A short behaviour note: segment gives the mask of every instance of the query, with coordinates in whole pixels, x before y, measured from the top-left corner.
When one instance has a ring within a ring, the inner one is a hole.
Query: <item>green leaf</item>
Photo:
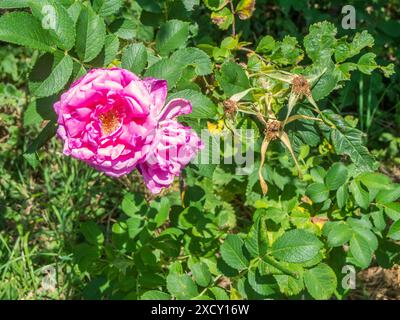
[[[328,69],[318,80],[318,81],[313,88],[312,91],[313,98],[317,101],[321,100],[328,96],[337,86],[339,81],[339,74],[332,62],[331,68]]]
[[[337,203],[339,208],[341,209],[345,206],[348,199],[348,189],[347,185],[340,186],[336,193]]]
[[[357,64],[358,65],[358,69],[363,73],[369,75],[373,74],[372,73],[378,66],[375,60],[376,56],[376,54],[369,52],[371,53],[367,53],[360,57]]]
[[[29,4],[35,17],[42,21],[42,27],[48,31],[58,47],[64,50],[69,50],[75,45],[75,25],[66,8],[55,0],[30,0]]]
[[[29,0],[0,0],[0,8],[5,9],[22,8],[27,7],[30,5],[28,4]]]
[[[273,275],[274,279],[277,281],[279,288],[280,292],[286,295],[287,296],[292,296],[297,295],[304,290],[303,278],[299,276],[299,279],[294,278],[294,277],[283,274],[278,274],[280,275]]]
[[[310,185],[309,185],[306,190],[306,195],[311,198],[312,201],[316,203],[321,203],[325,201],[329,198],[329,190],[325,184],[319,183],[314,183]]]
[[[171,204],[168,198],[162,197],[159,202],[153,202],[152,205],[157,210],[157,214],[154,218],[155,223],[156,221],[156,227],[159,227],[163,225],[167,220],[168,219],[171,206]]]
[[[166,80],[168,84],[169,90],[176,86],[177,81],[179,80],[182,74],[182,66],[176,63],[170,59],[164,58],[149,67],[145,73],[145,77],[151,77]]]
[[[126,222],[128,230],[128,234],[130,239],[133,239],[142,231],[143,227],[143,221],[140,217],[136,216],[132,217],[130,217],[130,218],[126,220]]]
[[[117,36],[113,35],[114,34],[110,34],[106,36],[105,40],[105,44],[102,52],[100,55],[102,59],[102,66],[107,66],[111,63],[112,63],[114,59],[116,59],[117,54],[118,54],[120,42]]]
[[[0,17],[0,40],[3,41],[44,51],[52,52],[56,50],[52,47],[54,43],[51,38],[48,31],[43,29],[39,21],[30,14],[23,12],[14,12],[5,14]]]
[[[400,185],[396,184],[393,184],[389,186],[388,190],[382,190],[377,194],[376,199],[377,202],[383,204],[393,202],[398,200],[399,198],[400,200]]]
[[[121,206],[123,211],[126,215],[130,217],[136,217],[141,209],[141,208],[144,203],[144,199],[141,195],[129,193],[124,196]]]
[[[272,36],[269,35],[262,38],[257,47],[256,52],[261,53],[268,53],[272,52],[275,48],[276,44],[276,42]]]
[[[129,70],[136,74],[140,74],[143,71],[147,64],[148,56],[146,48],[142,43],[137,43],[127,46],[124,50],[122,56],[122,68]]]
[[[368,267],[370,265],[373,255],[373,251],[369,243],[364,237],[357,233],[353,233],[353,235],[350,241],[350,251],[353,257],[359,265],[361,267],[364,269]]]
[[[400,219],[400,203],[396,202],[392,202],[394,203],[387,203],[384,205],[384,209],[387,216],[394,221],[396,221]]]
[[[28,126],[34,124],[38,124],[45,120],[50,120],[55,122],[57,120],[57,116],[55,112],[53,107],[54,103],[58,100],[58,96],[51,96],[51,97],[39,99],[32,99],[24,113],[24,126]]]
[[[330,190],[336,190],[340,187],[347,181],[348,175],[348,171],[345,165],[341,163],[334,163],[328,171],[326,176],[325,179],[325,184],[328,188]]]
[[[183,46],[186,42],[188,38],[189,34],[189,23],[177,20],[168,20],[161,28],[157,35],[156,40],[156,46],[161,55],[166,55],[174,50],[179,48]]]
[[[395,65],[392,63],[388,64],[390,65],[384,66],[379,66],[380,69],[383,73],[386,78],[390,78],[391,76],[395,74]]]
[[[324,111],[323,116],[328,118],[328,120],[334,124],[335,128],[331,129],[331,140],[337,154],[340,155],[348,155],[356,166],[356,171],[361,173],[362,172],[374,171],[375,167],[375,160],[370,154],[368,150],[364,145],[363,140],[363,133],[359,130],[349,127],[341,116],[337,115],[330,111]]]
[[[94,0],[93,4],[93,8],[100,16],[105,17],[117,13],[122,6],[124,2],[124,0]]]
[[[138,27],[137,22],[131,19],[116,19],[110,26],[110,31],[120,38],[126,40],[133,40],[137,35],[137,29]]]
[[[79,16],[82,9],[82,4],[79,2],[75,2],[67,9],[70,16],[70,17],[74,23],[75,26]]]
[[[213,287],[209,289],[213,294],[216,300],[229,300],[229,297],[225,290],[219,287]]]
[[[284,66],[288,65],[292,65],[296,64],[301,61],[304,57],[303,51],[299,48],[297,38],[289,36],[285,36],[284,41],[277,41],[274,49],[271,53],[266,55],[268,58],[276,64]]]
[[[353,233],[351,228],[345,223],[341,222],[336,222],[330,227],[330,231],[328,233],[327,237],[328,243],[330,247],[336,247],[341,246],[346,243],[351,239]]]
[[[217,113],[217,108],[215,104],[206,96],[199,92],[189,89],[185,90],[174,93],[169,96],[169,101],[176,98],[182,98],[190,101],[192,105],[193,109],[192,113],[188,115],[185,115],[185,118],[204,119],[209,119],[214,118]]]
[[[36,139],[35,139],[31,142],[23,156],[33,168],[38,168],[36,167],[40,164],[39,163],[36,153],[39,149],[47,143],[51,138],[55,136],[57,128],[57,126],[56,122],[50,121],[46,126],[40,133]]]
[[[141,296],[141,300],[171,300],[171,296],[169,294],[159,291],[153,290],[151,290],[146,292]]]
[[[57,53],[54,56],[50,54],[46,53],[38,59],[38,60],[30,75],[29,90],[30,88],[31,93],[37,97],[47,97],[57,93],[62,90],[67,83],[73,71],[73,62],[71,56]]]
[[[247,249],[253,257],[261,257],[265,254],[267,250],[268,244],[266,237],[266,232],[265,228],[264,223],[261,218],[258,218],[254,224],[251,228],[249,233],[245,241],[245,245]]]
[[[152,13],[161,14],[162,12],[162,8],[161,3],[156,0],[137,0],[137,2],[140,6],[142,10],[148,12]]]
[[[245,72],[242,67],[235,63],[230,61],[223,63],[221,69],[221,73],[216,75],[217,80],[227,96],[230,97],[237,93],[244,91],[250,87],[250,83],[248,78]]]
[[[93,221],[89,221],[81,224],[81,231],[87,241],[91,244],[96,246],[100,245],[104,243],[104,236],[101,230],[98,225],[94,222]]]
[[[353,218],[351,217],[347,219],[347,223],[354,228],[354,227],[368,229],[368,230],[372,228],[372,224],[369,220],[368,216],[366,214],[365,216],[363,215],[361,219]]]
[[[357,234],[364,238],[368,242],[370,247],[372,251],[374,251],[379,248],[378,247],[379,245],[378,240],[376,236],[370,229],[372,228],[372,224],[370,224],[369,220],[360,219],[356,219],[348,218],[347,223],[351,226],[353,231]],[[367,226],[363,224],[368,224],[368,226]]]
[[[185,48],[175,52],[171,57],[171,60],[180,65],[185,66],[191,66],[195,68],[195,71],[198,76],[202,76],[210,74],[212,71],[212,65],[211,60],[207,54],[203,51],[197,48]]]
[[[77,32],[76,41],[76,50],[80,58],[83,62],[87,62],[91,61],[98,56],[104,46],[106,33],[105,26],[103,19],[96,14],[91,7],[83,7],[80,14],[78,19],[76,28]]]
[[[197,284],[203,287],[207,287],[210,284],[211,280],[211,274],[206,264],[202,262],[199,262],[191,266],[191,270],[193,275],[193,277]]]
[[[182,2],[184,6],[187,11],[193,11],[195,7],[200,5],[200,0],[182,0]]]
[[[261,275],[258,269],[252,270],[254,269],[248,271],[248,280],[251,287],[252,287],[254,291],[263,296],[267,296],[272,295],[276,293],[275,290],[277,289],[277,285],[275,280],[272,276],[268,275]]]
[[[313,298],[319,300],[327,300],[332,296],[336,289],[337,284],[337,280],[336,276],[334,272],[327,264],[322,263],[317,266],[311,269],[305,271],[304,275],[304,279],[305,285],[308,291]]]
[[[392,224],[388,232],[387,236],[394,240],[399,241],[400,239],[400,220],[397,220],[396,222]]]
[[[386,189],[384,190],[389,189],[389,187],[391,183],[391,179],[387,176],[383,174],[379,173],[375,173],[369,172],[368,173],[364,173],[356,177],[357,180],[362,182],[368,189],[379,189],[377,190]]]
[[[190,299],[196,297],[198,293],[197,287],[192,279],[188,275],[184,274],[173,274],[168,275],[166,280],[167,284],[167,288],[169,292],[179,300]]]
[[[214,11],[218,11],[222,9],[224,7],[229,3],[229,0],[204,0],[204,4],[210,9]]]
[[[335,52],[335,58],[336,62],[342,62],[348,59],[357,55],[366,47],[373,47],[374,43],[374,39],[365,29],[362,33],[357,33],[354,37],[353,41],[350,43],[345,42],[341,43],[336,47]]]
[[[353,180],[350,185],[350,191],[352,194],[356,202],[361,208],[366,209],[369,207],[370,201],[370,197],[368,191],[363,188],[360,184],[360,183],[355,180]]]
[[[383,211],[384,210],[378,210],[380,211],[371,212],[370,215],[372,219],[373,223],[375,227],[378,231],[382,231],[386,228],[386,224],[385,217]]]
[[[220,249],[221,251],[221,255],[224,261],[231,267],[240,270],[248,268],[248,261],[244,254],[244,243],[242,239],[237,235],[228,235],[226,239],[222,245]]]
[[[320,240],[313,234],[304,230],[297,229],[295,230],[287,231],[273,243],[272,250],[271,254],[276,258],[283,261],[287,262],[300,263],[305,262],[311,260],[318,255],[319,251],[323,246]]]
[[[304,46],[308,55],[314,62],[319,60],[321,61],[329,59],[332,56],[336,42],[336,38],[337,30],[335,26],[331,23],[326,21],[323,21],[310,26],[309,34],[304,38]]]

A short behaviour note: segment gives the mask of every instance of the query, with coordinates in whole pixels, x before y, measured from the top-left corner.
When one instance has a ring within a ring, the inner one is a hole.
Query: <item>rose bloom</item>
[[[164,188],[169,186],[173,183],[175,176],[179,176],[184,167],[195,157],[198,151],[204,147],[202,142],[194,131],[176,121],[176,117],[180,115],[192,113],[192,107],[190,102],[182,99],[174,99],[161,110],[157,109],[157,114],[158,126],[154,143],[154,148],[152,148],[145,162],[140,164],[138,168],[142,175],[147,186],[152,193],[158,193]],[[164,95],[159,96],[160,106],[165,101],[167,88],[165,83]]]
[[[140,164],[146,183],[152,192],[159,192],[162,187],[167,187],[173,180],[167,184],[165,178],[162,183],[156,182],[152,183],[151,178],[157,179],[161,177],[161,171],[165,175],[178,174],[178,162],[180,169],[188,163],[186,154],[181,160],[175,157],[163,156],[157,157],[157,153],[163,149],[162,145],[166,140],[161,138],[167,133],[169,126],[178,126],[177,132],[195,135],[191,130],[176,122],[175,117],[180,114],[191,112],[191,106],[188,101],[180,99],[173,100],[163,109],[167,93],[167,86],[165,80],[149,79],[142,80],[132,73],[123,69],[115,68],[113,69],[94,69],[73,84],[69,90],[62,95],[60,101],[54,104],[54,108],[58,116],[58,126],[57,134],[64,142],[64,154],[81,160],[98,170],[112,177],[119,177],[129,173]],[[182,140],[173,138],[170,143],[180,150]],[[164,160],[159,163],[153,163],[155,158]],[[195,154],[198,149],[189,149]],[[195,155],[191,154],[190,159]]]

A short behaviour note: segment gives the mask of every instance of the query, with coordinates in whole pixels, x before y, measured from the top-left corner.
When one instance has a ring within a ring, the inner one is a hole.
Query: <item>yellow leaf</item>
[[[236,9],[236,13],[237,12],[240,19],[243,20],[249,19],[252,15],[255,9],[256,0],[241,0]]]
[[[233,300],[243,300],[242,296],[240,295],[239,290],[238,292],[235,288],[231,288],[230,295],[230,299]]]

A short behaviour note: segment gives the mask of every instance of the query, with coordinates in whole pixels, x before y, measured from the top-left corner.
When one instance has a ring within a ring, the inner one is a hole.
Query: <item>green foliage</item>
[[[188,23],[177,20],[170,20],[165,23],[160,29],[157,35],[156,40],[156,45],[158,50],[162,55],[166,55],[172,51],[179,48],[185,44],[187,40],[189,33],[189,27]]]
[[[96,15],[91,7],[83,7],[78,18],[76,26],[77,31],[76,48],[77,53],[80,59],[84,62],[88,62],[94,59],[100,52],[104,45],[105,39],[105,25],[103,19]]]
[[[54,51],[53,42],[50,37],[47,30],[42,29],[40,22],[31,15],[23,12],[15,12],[4,15],[2,15],[0,19],[0,40],[32,48],[50,52]]]
[[[146,48],[143,44],[139,43],[137,44],[133,44],[125,48],[123,53],[121,62],[122,62],[121,66],[125,69],[129,70],[135,73],[135,74],[139,74],[143,71],[147,64],[148,56]]]

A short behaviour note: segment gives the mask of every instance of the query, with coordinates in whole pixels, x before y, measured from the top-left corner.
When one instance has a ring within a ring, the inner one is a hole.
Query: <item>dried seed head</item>
[[[279,136],[280,132],[282,128],[282,124],[280,121],[276,120],[270,120],[267,122],[267,126],[266,135],[269,140],[276,140]]]
[[[306,78],[302,76],[299,75],[294,78],[292,84],[292,90],[296,95],[303,96],[311,96],[311,92],[309,84]]]
[[[237,111],[237,103],[234,101],[229,99],[223,102],[224,108],[225,113],[230,117],[234,116]]]

